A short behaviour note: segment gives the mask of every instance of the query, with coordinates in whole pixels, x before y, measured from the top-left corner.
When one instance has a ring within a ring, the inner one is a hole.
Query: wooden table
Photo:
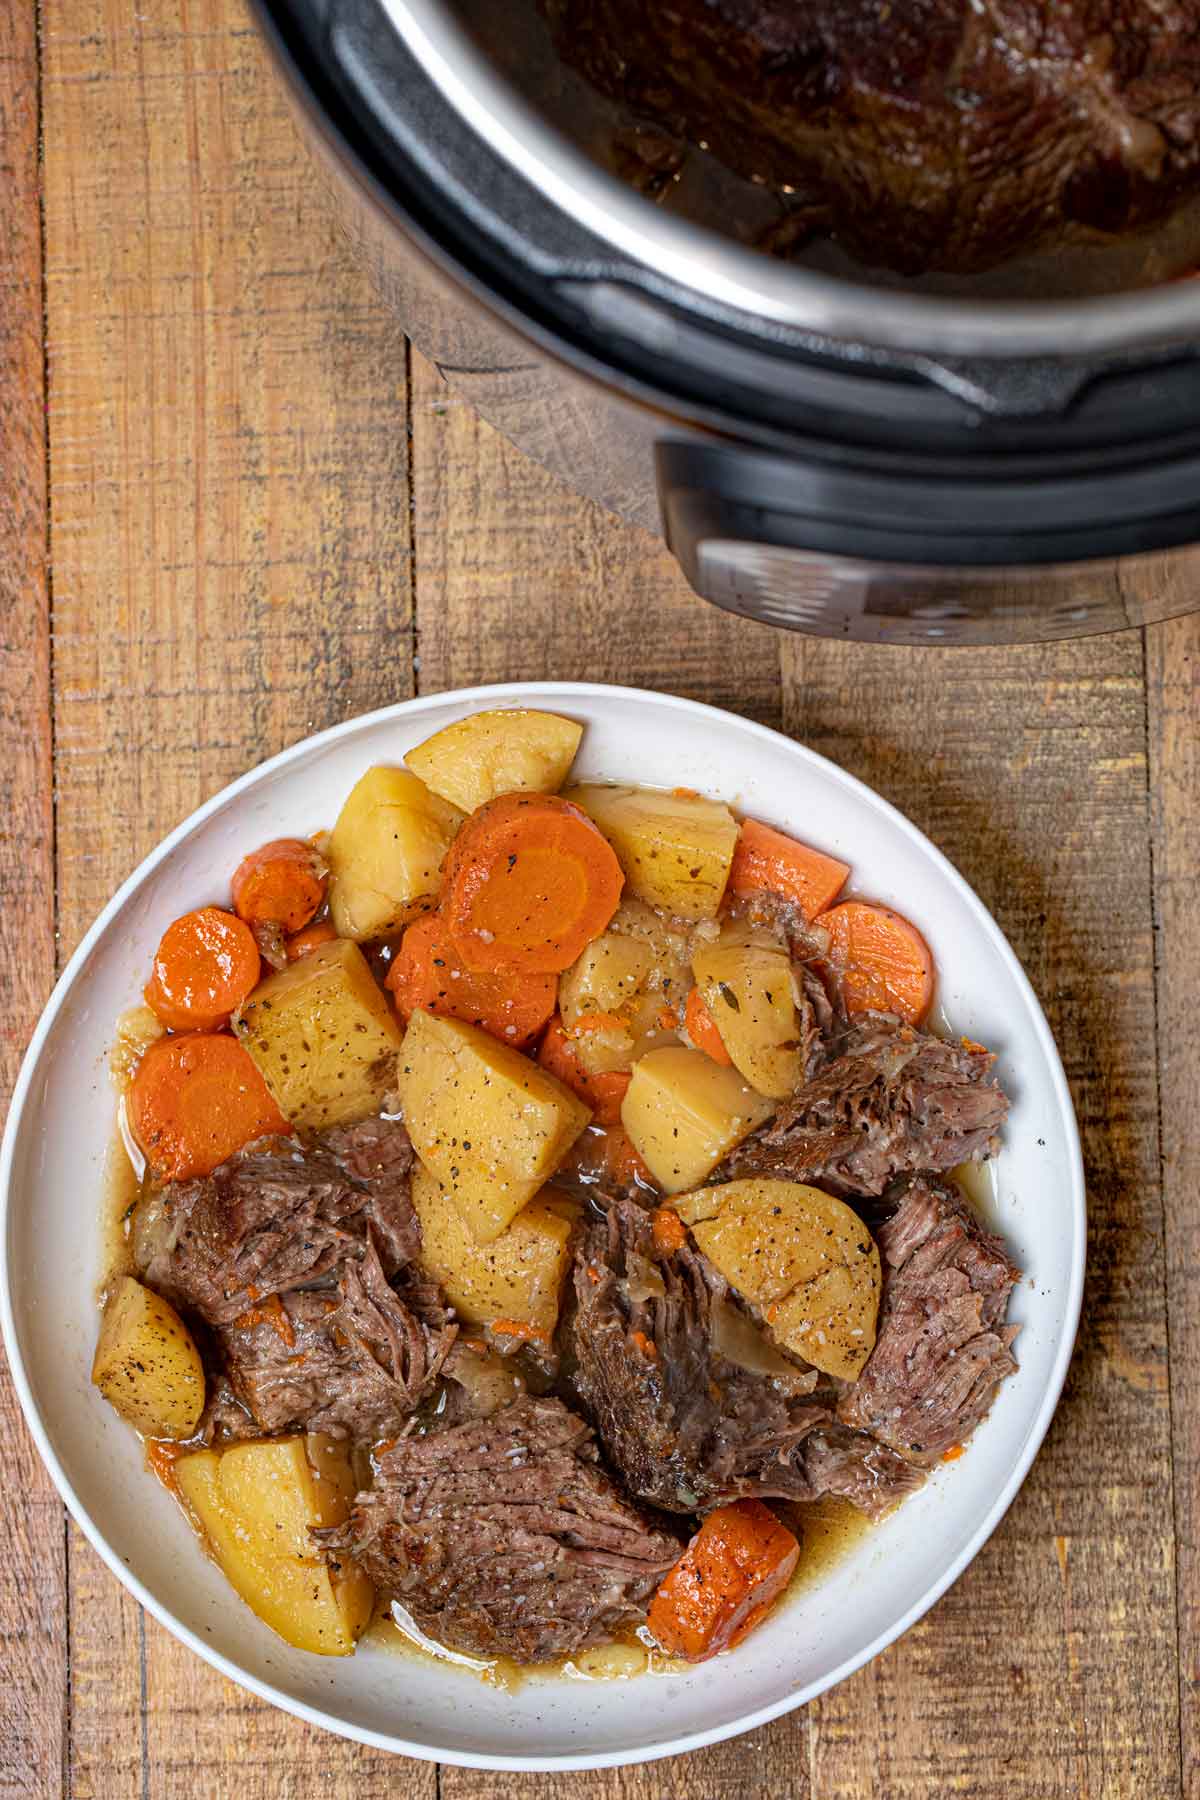
[[[906,810],[961,867],[1014,942],[1057,1031],[1084,1131],[1094,1234],[1080,1346],[1056,1424],[1022,1495],[974,1567],[906,1640],[820,1702],[746,1738],[674,1763],[574,1778],[498,1776],[391,1760],[306,1728],[227,1684],[145,1617],[92,1554],[40,1469],[6,1383],[0,1786],[9,1795],[262,1797],[402,1793],[418,1800],[642,1800],[760,1793],[800,1800],[1170,1797],[1200,1793],[1200,1419],[1192,1385],[1200,1376],[1200,971],[1195,938],[1200,621],[1025,651],[906,652],[791,639],[720,615],[692,597],[662,547],[571,495],[482,426],[414,351],[343,253],[238,0],[43,0],[39,49],[29,0],[0,8],[0,775],[4,840],[0,856],[0,1079],[8,1082],[61,962],[119,881],[173,824],[234,775],[312,730],[413,693],[499,678],[556,676],[625,681],[704,698],[780,727],[862,776]]]

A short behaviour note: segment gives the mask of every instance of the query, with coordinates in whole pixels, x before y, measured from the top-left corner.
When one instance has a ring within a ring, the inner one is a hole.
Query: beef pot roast
[[[996,1150],[998,1132],[1008,1112],[1008,1101],[991,1072],[994,1059],[988,1052],[964,1042],[946,1042],[885,1015],[871,1015],[841,1031],[832,1042],[830,1059],[802,1084],[768,1124],[736,1150],[721,1170],[724,1177],[759,1175],[810,1183],[840,1195],[879,1195],[896,1176],[920,1171],[944,1172],[965,1161],[982,1159]]]
[[[981,1228],[955,1189],[924,1177],[910,1183],[891,1219],[877,1233],[884,1272],[883,1298],[876,1345],[860,1377],[839,1403],[841,1422],[869,1434],[919,1466],[936,1463],[947,1449],[966,1440],[989,1407],[1000,1382],[1017,1367],[1010,1348],[1017,1329],[1004,1323],[1009,1295],[1019,1272],[1010,1261],[1001,1240]]]
[[[1155,222],[1200,184],[1200,4],[1195,0],[1141,7],[1101,0],[897,0],[884,11],[875,0],[686,0],[670,6],[629,0],[541,0],[561,54],[605,92],[683,137],[702,142],[738,172],[788,193],[793,239],[830,234],[867,262],[910,272],[980,270],[1041,244],[1130,229]]]
[[[378,1458],[375,1486],[359,1495],[346,1525],[314,1533],[328,1557],[351,1556],[383,1594],[400,1602],[429,1636],[454,1649],[479,1657],[509,1656],[524,1664],[551,1661],[609,1641],[622,1626],[645,1619],[646,1602],[681,1551],[681,1541],[654,1526],[623,1499],[599,1465],[590,1428],[557,1399],[520,1398],[488,1419],[474,1420],[423,1436],[405,1435]]]
[[[780,1357],[734,1303],[720,1274],[690,1243],[671,1253],[656,1247],[650,1217],[634,1203],[617,1200],[581,1241],[574,1269],[575,1308],[568,1325],[572,1380],[610,1461],[634,1496],[668,1511],[693,1512],[745,1497],[811,1500],[826,1492],[843,1492],[873,1514],[884,1512],[914,1484],[910,1470],[890,1449],[837,1428],[829,1399],[814,1394],[819,1375]]]
[[[256,1431],[275,1432],[299,1425],[309,1430],[371,1443],[396,1432],[436,1382],[458,1331],[423,1283],[400,1276],[394,1288],[387,1281],[373,1240],[362,1259],[343,1263],[337,1293],[326,1288],[297,1290],[261,1303],[214,1334],[233,1394],[245,1408]]]
[[[385,1274],[389,1277],[415,1257],[421,1239],[408,1192],[412,1153],[407,1134],[398,1122],[373,1118],[304,1148],[294,1139],[268,1139],[237,1155],[204,1179],[168,1184],[154,1202],[153,1223],[135,1231],[135,1251],[143,1279],[164,1296],[215,1326],[229,1325],[262,1300],[328,1277],[345,1261],[365,1255],[368,1229],[373,1233]]]

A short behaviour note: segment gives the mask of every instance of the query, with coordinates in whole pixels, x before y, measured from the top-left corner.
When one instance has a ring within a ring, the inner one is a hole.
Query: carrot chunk
[[[819,916],[815,923],[830,934],[829,962],[840,982],[844,1004],[851,1014],[867,1011],[889,1012],[914,1025],[922,1022],[933,999],[934,961],[923,936],[910,922],[889,908],[858,901],[848,901]]]
[[[470,970],[438,912],[424,915],[408,927],[384,983],[394,996],[396,1007],[406,1022],[418,1008],[476,1025],[500,1040],[522,1050],[541,1031],[555,1010],[558,982],[553,974],[492,974]]]
[[[257,983],[262,969],[259,950],[249,926],[233,914],[210,905],[176,919],[165,931],[155,955],[152,976],[143,993],[147,1003],[164,1025],[175,1031],[214,1031],[224,1026]]]
[[[541,1066],[570,1088],[591,1108],[595,1124],[614,1125],[619,1122],[621,1103],[630,1082],[630,1074],[621,1070],[590,1075],[580,1063],[571,1038],[560,1017],[556,1015],[551,1021],[539,1048],[537,1059]],[[590,1015],[594,1020],[606,1015]]]
[[[561,972],[606,928],[619,903],[624,879],[619,862],[604,836],[582,810],[558,796],[521,793],[500,796],[477,810],[458,833],[445,859],[443,915],[467,965],[476,971],[532,974]]]
[[[328,876],[326,864],[312,844],[297,838],[273,840],[250,853],[237,868],[231,885],[234,908],[238,916],[249,924],[272,924],[289,934],[297,932],[310,923],[324,900]]]
[[[147,1047],[127,1092],[131,1126],[153,1170],[160,1179],[188,1179],[206,1175],[248,1143],[267,1135],[289,1135],[292,1127],[279,1110],[251,1057],[236,1039],[222,1034],[161,1038]]]
[[[324,944],[334,941],[337,935],[332,923],[327,920],[310,925],[288,938],[285,947],[286,959],[288,963],[293,963],[306,957]]]
[[[661,1252],[669,1254],[675,1252],[686,1242],[687,1232],[679,1214],[669,1207],[658,1207],[652,1215],[652,1233],[655,1246]]]
[[[759,821],[747,818],[741,825],[728,885],[730,891],[741,896],[765,889],[794,902],[810,922],[831,905],[849,876],[849,866]]]
[[[787,1586],[799,1557],[799,1541],[760,1500],[743,1500],[711,1512],[657,1591],[649,1609],[648,1628],[666,1652],[699,1662],[737,1644],[764,1616]]]
[[[732,1066],[732,1060],[725,1047],[718,1027],[698,987],[689,992],[685,1013],[685,1027],[694,1047],[702,1051],[721,1066]]]

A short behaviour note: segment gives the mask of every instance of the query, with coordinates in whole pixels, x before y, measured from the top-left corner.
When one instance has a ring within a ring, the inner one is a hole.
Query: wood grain
[[[1200,626],[1195,619],[1183,619],[1147,631],[1147,678],[1156,942],[1157,1007],[1161,1149],[1165,1224],[1177,1568],[1182,1790],[1187,1796],[1200,1792],[1200,1429],[1193,1383],[1200,1364],[1200,1149],[1196,1125],[1200,1112],[1200,974],[1197,961],[1194,909],[1200,846]]]
[[[1022,1796],[1135,1796],[1178,1792],[1178,1706],[1170,1687],[1175,1659],[1173,1533],[1158,1151],[1142,649],[1136,633],[1041,648],[982,652],[902,652],[791,639],[784,649],[786,728],[899,803],[961,867],[1012,940],[1046,1009],[1064,1058],[1083,1134],[1090,1203],[1090,1267],[1080,1342],[1059,1416],[1023,1493],[985,1552],[916,1632],[814,1707],[814,1788],[823,1800],[874,1792],[908,1800],[940,1791],[993,1800],[1000,1770]]]
[[[140,855],[221,783],[308,731],[412,691],[404,340],[349,263],[324,213],[256,40],[239,8],[222,0],[160,0],[150,9],[48,0],[44,20],[46,282],[50,369],[60,919],[65,951]],[[80,1796],[305,1794],[384,1791],[392,1762],[303,1727],[233,1688],[142,1615],[74,1535],[71,1554],[72,1792]],[[409,1784],[415,1795],[433,1792],[434,1771],[420,1770]]]
[[[0,1105],[5,1111],[22,1052],[54,977],[53,828],[50,724],[49,609],[46,557],[46,452],[41,325],[42,265],[38,179],[39,89],[35,10],[20,6],[0,9],[0,746]],[[22,1423],[7,1365],[0,1366],[0,1429],[5,1447],[5,1572],[0,1604],[5,1676],[0,1703],[0,1794],[49,1796],[59,1791],[65,1751],[68,1691],[65,1616],[66,1551],[63,1509]]]

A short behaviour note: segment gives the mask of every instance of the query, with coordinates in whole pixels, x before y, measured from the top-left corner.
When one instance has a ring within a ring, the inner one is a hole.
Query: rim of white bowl
[[[1085,1176],[1075,1111],[1054,1037],[1023,967],[998,924],[954,865],[905,815],[865,783],[806,746],[773,729],[718,707],[656,690],[601,683],[542,680],[481,685],[414,697],[355,717],[300,740],[229,783],[182,821],[127,877],[87,931],[57,981],[36,1026],[19,1070],[0,1147],[0,1330],[22,1411],[39,1453],[70,1513],[111,1572],[169,1632],[230,1680],[291,1715],[343,1737],[386,1752],[459,1766],[518,1771],[563,1771],[622,1766],[672,1757],[744,1734],[810,1702],[854,1674],[912,1628],[962,1574],[997,1528],[1025,1480],[1053,1419],[1072,1356],[1082,1303],[1087,1233]],[[355,1725],[289,1695],[253,1675],[203,1641],[159,1601],[109,1546],[66,1476],[35,1402],[19,1347],[11,1297],[9,1230],[15,1148],[36,1070],[52,1024],[100,936],[150,874],[201,825],[266,776],[303,755],[388,722],[456,702],[546,699],[618,698],[677,710],[787,747],[792,754],[866,800],[919,847],[943,873],[996,944],[1029,1008],[1051,1073],[1071,1168],[1069,1204],[1077,1247],[1051,1376],[1016,1462],[971,1537],[941,1577],[890,1627],[828,1674],[739,1719],[669,1741],[617,1751],[525,1757],[435,1747]]]

